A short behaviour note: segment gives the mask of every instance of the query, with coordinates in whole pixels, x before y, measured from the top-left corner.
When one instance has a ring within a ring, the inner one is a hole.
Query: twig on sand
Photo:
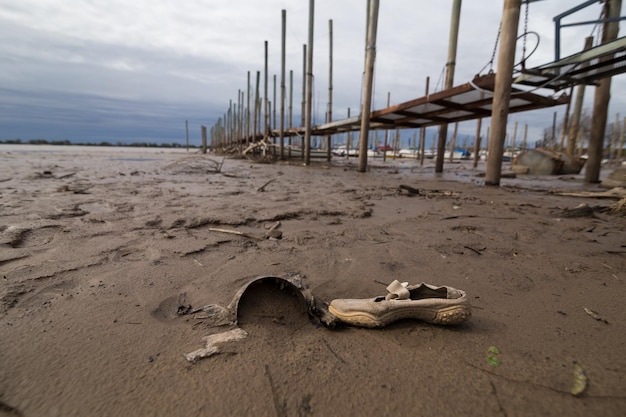
[[[252,239],[256,240],[263,241],[264,239],[247,233],[234,230],[223,229],[217,228],[209,228],[208,230],[210,231],[223,233],[232,234]]]
[[[263,192],[266,186],[273,182],[277,180],[279,178],[275,178],[268,181],[256,190],[258,191],[256,192]]]
[[[467,249],[472,251],[478,255],[482,255],[482,252],[481,254],[480,250],[474,248],[466,245],[462,246]]]
[[[336,359],[342,363],[347,363],[343,358],[336,353],[328,343],[326,339],[322,338],[322,340],[330,352]]]

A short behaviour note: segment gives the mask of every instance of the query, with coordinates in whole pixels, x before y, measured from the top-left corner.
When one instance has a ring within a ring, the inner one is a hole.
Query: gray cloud
[[[302,46],[307,40],[308,2],[236,0],[227,2],[189,1],[183,3],[139,0],[134,2],[115,0],[75,1],[0,0],[0,88],[0,138],[38,138],[84,140],[95,137],[133,141],[138,138],[171,141],[184,137],[184,120],[189,119],[195,133],[201,123],[210,126],[227,111],[229,100],[237,101],[237,90],[246,91],[246,77],[249,70],[254,84],[256,71],[263,71],[264,41],[269,41],[270,84],[275,73],[280,78],[281,9],[287,9],[287,69],[294,72],[294,105],[297,121],[299,117],[302,76]],[[427,75],[432,91],[442,85],[441,74],[446,62],[451,1],[426,1],[397,0],[381,3],[378,32],[374,108],[384,108],[389,91],[393,104],[422,96]],[[363,0],[317,0],[315,18],[314,70],[315,78],[314,106],[317,122],[322,123],[328,94],[328,20],[333,19],[334,59],[334,119],[346,117],[348,107],[356,115],[361,101],[361,83],[364,56],[365,4]],[[463,2],[455,84],[467,82],[488,63],[493,50],[502,9],[502,0],[467,1]],[[551,18],[573,5],[567,0],[534,2],[530,7],[528,29],[541,33],[541,43],[528,65],[545,64],[553,59],[554,26]],[[534,137],[551,124],[553,111],[564,113],[565,107],[511,115],[511,120],[529,124]],[[562,56],[579,51],[592,27],[563,29]],[[598,18],[599,5],[569,18],[570,22]],[[610,113],[625,112],[626,98],[614,93]],[[465,122],[460,127],[461,134],[473,134],[476,122]],[[624,76],[614,77],[614,92],[625,87]],[[589,108],[593,94],[590,88],[585,101]],[[523,14],[519,32],[525,27]]]

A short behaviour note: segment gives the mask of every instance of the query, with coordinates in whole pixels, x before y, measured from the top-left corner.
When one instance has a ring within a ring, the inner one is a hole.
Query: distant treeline
[[[6,140],[0,140],[0,144],[19,144],[42,145],[54,145],[65,146],[69,145],[80,146],[101,146],[132,147],[166,148],[185,148],[186,145],[175,143],[152,143],[144,142],[124,143],[120,142],[114,143],[104,141],[96,143],[88,142],[72,142],[68,140],[51,141],[43,139],[31,139],[27,141],[23,141],[20,139],[8,139]],[[189,144],[189,148],[196,148],[197,146]]]

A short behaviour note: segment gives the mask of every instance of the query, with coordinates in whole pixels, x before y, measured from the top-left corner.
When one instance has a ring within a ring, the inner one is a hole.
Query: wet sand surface
[[[354,161],[312,164],[260,164],[226,158],[219,174],[214,170],[221,157],[177,150],[0,145],[0,416],[238,415],[285,416],[381,415],[554,416],[623,416],[626,409],[625,300],[626,290],[626,218],[608,211],[615,199],[562,196],[557,191],[603,191],[596,185],[583,185],[582,176],[502,179],[502,187],[484,187],[469,163],[445,165],[446,174],[436,177],[430,160],[423,168],[413,161],[372,161],[370,173],[355,173]],[[343,326],[331,330],[310,319],[300,298],[268,283],[251,287],[240,301],[238,320],[247,337],[224,345],[220,353],[191,363],[183,355],[203,347],[202,337],[228,330],[228,326],[212,327],[202,313],[179,314],[181,304],[195,310],[209,304],[227,305],[239,288],[256,276],[298,273],[320,302],[341,298],[366,298],[385,294],[385,286],[394,280],[452,286],[467,291],[474,311],[470,320],[452,328],[406,319],[377,330]],[[577,398],[570,393],[577,363],[589,378],[586,390]],[[259,239],[278,221],[282,240]],[[218,232],[214,228],[239,231],[248,237]],[[412,195],[402,185],[420,190]]]

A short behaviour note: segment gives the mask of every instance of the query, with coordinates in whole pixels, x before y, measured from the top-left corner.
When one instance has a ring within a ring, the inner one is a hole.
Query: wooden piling
[[[474,142],[473,168],[477,168],[478,162],[480,155],[481,138],[482,118],[478,118]],[[482,100],[484,96],[484,92],[481,92],[481,100]]]
[[[500,186],[503,150],[509,111],[513,69],[521,4],[521,0],[504,0],[500,47],[498,51],[498,60],[492,109],[492,122],[491,135],[489,141],[489,150],[485,180],[485,185]]]
[[[368,29],[367,30],[367,38],[365,63],[365,76],[363,90],[363,95],[361,117],[360,135],[358,172],[366,172],[367,165],[368,138],[369,134],[371,106],[372,98],[372,91],[375,57],[379,0],[369,0],[370,9]]]
[[[314,30],[314,0],[309,0],[308,40],[306,74],[306,101],[305,105],[306,109],[305,114],[305,134],[304,143],[305,147],[304,152],[304,164],[308,166],[310,163],[311,139],[311,126],[312,104],[313,69],[313,52]]]
[[[610,163],[617,164],[617,154],[618,138],[619,122],[620,114],[616,112],[616,117],[614,122],[611,143],[609,157]]]
[[[551,147],[553,151],[557,151],[556,138],[556,129],[557,111],[553,112],[553,118],[551,136]]]
[[[456,142],[458,130],[458,122],[456,122],[455,125],[453,135],[451,139],[450,147],[450,151],[449,162],[453,162],[454,156],[454,150],[456,146]]]
[[[268,97],[268,43],[267,39],[264,43],[265,48],[264,51],[264,98],[263,96],[264,103],[263,107],[264,115],[264,122],[263,135],[265,136],[269,134],[269,111],[268,104],[269,106]]]
[[[260,98],[260,71],[257,71],[256,74],[255,100],[254,114],[253,125],[253,141],[256,137],[258,132],[258,123],[260,112],[259,104]]]
[[[567,145],[567,153],[572,156],[576,155],[577,142],[580,120],[582,112],[585,90],[585,84],[579,84],[576,88],[576,96],[574,106],[571,117],[571,121],[569,127]],[[593,36],[585,38],[584,50],[587,50],[591,48],[593,44]],[[582,67],[588,66],[588,62],[585,61],[581,66]]]
[[[565,115],[564,115],[562,128],[559,137],[560,137],[559,142],[559,152],[564,152],[565,148],[565,139],[567,135],[569,127],[569,118],[571,103],[571,98],[574,90],[574,86],[572,85],[569,93],[570,99],[566,106]]]
[[[599,81],[595,90],[592,121],[588,152],[588,157],[585,170],[585,182],[590,183],[594,183],[599,182],[600,171],[603,154],[603,147],[607,118],[607,112],[610,99],[611,81],[611,76]],[[604,22],[602,37],[602,45],[617,38],[619,27],[619,21]],[[609,0],[605,2],[606,13],[603,15],[608,19],[613,19],[620,16],[621,4],[622,0]],[[613,58],[613,54],[599,58],[600,63]]]
[[[306,92],[307,70],[306,72],[307,64],[307,48],[306,44],[303,44],[303,61],[302,59],[303,64],[302,71],[302,88],[301,111],[301,122],[300,126],[305,127],[306,102]],[[304,152],[301,152],[303,159],[304,157]]]
[[[383,157],[383,161],[386,162],[386,157],[388,141],[389,130],[387,129],[385,129],[384,140],[384,146]],[[387,107],[391,106],[390,105],[390,92],[388,92],[387,97]]]
[[[425,144],[426,132],[426,128],[421,126],[420,131],[420,166],[423,166],[424,162]],[[426,77],[425,92],[425,96],[428,97],[429,95],[429,87],[430,77],[428,76]]]
[[[517,137],[518,123],[516,120],[514,124],[514,129],[511,146],[513,154],[515,150],[517,141]],[[515,155],[511,155],[513,156]]]
[[[207,153],[207,127],[203,125],[201,126],[202,144],[202,153],[205,154]]]
[[[277,91],[277,78],[275,73],[273,76],[273,101],[270,102],[270,108],[269,106],[270,114],[270,123],[269,130],[268,134],[270,135],[270,142],[274,145],[278,144],[278,139],[271,132],[276,129],[277,124],[276,115],[277,107],[278,107],[276,99]],[[272,146],[271,151],[272,156],[276,157],[277,153],[276,146]]]
[[[242,140],[245,136],[244,129],[244,106],[245,108],[244,96],[245,92],[242,90],[240,90],[239,95],[238,118],[238,132],[237,139],[239,147],[241,153],[243,150],[243,145],[244,141]]]
[[[289,75],[289,95],[288,118],[288,128],[290,131],[293,127],[293,70],[290,70]],[[289,159],[291,158],[291,153],[292,137],[293,136],[289,135],[288,140],[288,145],[289,145],[287,154]]]
[[[453,0],[449,38],[448,59],[446,63],[446,72],[444,89],[448,89],[453,87],[456,56],[457,52],[459,26],[460,24],[461,0]],[[443,172],[445,147],[447,139],[448,127],[447,123],[440,126],[440,129],[437,150],[435,172],[439,173]]]
[[[351,130],[347,132],[346,143],[346,160],[349,160],[349,154],[352,144],[352,138],[353,140],[352,134],[352,130]],[[349,119],[351,114],[351,110],[349,107],[347,110],[347,118]]]
[[[284,144],[285,110],[285,100],[286,56],[286,10],[282,9],[282,31],[281,54],[281,83],[280,87],[281,91],[281,95],[280,102],[281,100],[280,111],[280,135],[280,159],[284,159],[285,156],[284,151]]]
[[[328,102],[327,121],[328,123],[332,122],[333,93],[333,23],[332,18],[329,22],[329,81]],[[332,135],[328,134],[326,138],[327,140],[327,161],[331,161],[332,143]]]
[[[247,73],[247,89],[246,112],[246,125],[245,129],[246,133],[245,132],[246,138],[246,147],[249,146],[250,142],[250,129],[251,125],[250,120],[251,115],[250,114],[250,101],[251,97],[250,86],[250,80],[251,74],[249,70]]]
[[[622,121],[622,129],[620,134],[619,147],[617,150],[617,160],[619,165],[621,165],[622,161],[622,154],[624,146],[624,135],[626,132],[626,116]]]

